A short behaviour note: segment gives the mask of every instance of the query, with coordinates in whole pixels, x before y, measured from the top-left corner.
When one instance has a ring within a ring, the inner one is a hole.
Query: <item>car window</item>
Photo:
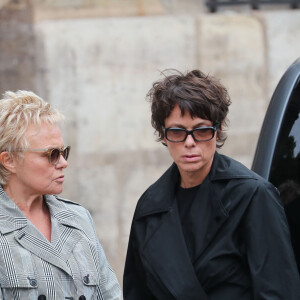
[[[276,186],[280,192],[280,195],[287,218],[291,235],[292,246],[294,250],[299,272],[300,274],[300,57],[285,71],[274,92],[267,111],[260,134],[252,166],[252,170],[268,180]]]
[[[299,272],[300,274],[300,85],[299,85],[294,89],[285,113],[276,145],[273,159],[271,167],[269,180],[279,189],[281,198],[283,203],[287,218],[289,224],[292,242],[297,262]]]
[[[269,178],[269,179],[273,184],[279,188],[286,182],[294,182],[295,186],[298,185],[300,189],[300,114],[300,84],[294,89],[285,113],[276,145]],[[289,202],[289,199],[282,199],[284,203]]]

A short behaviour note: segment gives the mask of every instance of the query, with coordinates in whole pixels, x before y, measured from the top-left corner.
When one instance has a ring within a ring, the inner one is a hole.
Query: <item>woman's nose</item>
[[[189,136],[188,134],[185,141],[185,145],[187,146],[191,146],[192,144],[192,146],[196,144],[196,143],[192,135],[193,134],[189,134]]]
[[[63,155],[60,154],[59,160],[57,164],[56,165],[57,168],[66,168],[68,166],[68,162],[67,161],[63,156]]]

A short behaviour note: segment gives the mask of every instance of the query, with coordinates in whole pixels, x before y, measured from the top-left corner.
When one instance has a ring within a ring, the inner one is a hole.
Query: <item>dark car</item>
[[[300,57],[286,71],[280,80],[271,99],[263,124],[260,134],[252,166],[252,170],[270,181],[278,188],[290,228],[292,243],[294,250],[299,272],[300,274],[300,114]]]

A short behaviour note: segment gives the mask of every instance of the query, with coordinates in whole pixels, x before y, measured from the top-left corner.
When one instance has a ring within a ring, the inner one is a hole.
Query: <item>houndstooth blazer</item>
[[[85,300],[112,299],[117,300],[122,299],[120,287],[115,275],[108,263],[103,250],[98,240],[90,214],[85,208],[70,201],[49,195],[44,196],[50,211],[52,224],[51,243],[47,240],[25,216],[12,200],[6,194],[0,185],[0,300]]]

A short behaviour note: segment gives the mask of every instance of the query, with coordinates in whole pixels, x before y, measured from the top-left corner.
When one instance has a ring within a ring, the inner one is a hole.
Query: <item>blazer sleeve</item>
[[[106,300],[121,300],[122,298],[121,290],[118,281],[114,272],[109,264],[107,260],[103,249],[99,242],[98,243],[98,250],[100,262],[100,273],[102,278],[100,286],[97,287],[97,295],[99,300],[105,299]]]
[[[278,193],[274,186],[268,183],[259,183],[257,189],[248,206],[243,223],[243,237],[246,243],[247,257],[250,270],[253,287],[253,300],[300,300],[300,281],[294,254],[292,248],[288,226],[283,207],[281,204]]]

